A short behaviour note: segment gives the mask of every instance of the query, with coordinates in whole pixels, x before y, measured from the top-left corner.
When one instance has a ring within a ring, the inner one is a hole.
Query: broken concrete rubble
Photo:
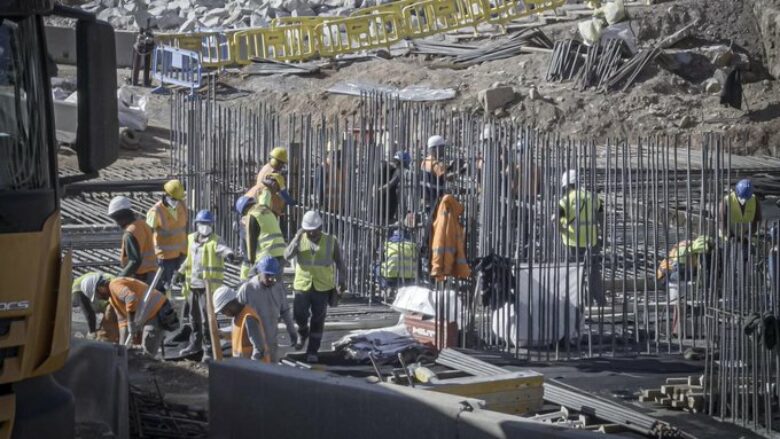
[[[485,112],[493,112],[502,108],[506,105],[513,101],[515,97],[515,93],[512,87],[506,86],[497,86],[487,89],[481,90],[478,94],[478,98]]]

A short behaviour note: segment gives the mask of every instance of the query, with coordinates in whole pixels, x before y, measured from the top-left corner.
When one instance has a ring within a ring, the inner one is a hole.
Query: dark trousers
[[[587,284],[587,290],[586,303],[590,304],[594,302],[600,306],[606,305],[606,299],[603,284],[601,269],[601,249],[597,245],[591,248],[567,246],[569,262],[578,262],[584,264],[585,272],[585,281]]]
[[[298,326],[299,337],[303,338],[309,337],[308,345],[306,350],[307,354],[316,354],[320,347],[324,331],[324,327],[330,293],[335,291],[319,292],[312,289],[308,291],[295,291],[293,307],[294,320]]]
[[[158,260],[159,267],[162,267],[162,274],[156,286],[157,290],[165,294],[170,289],[173,277],[180,267],[185,257],[181,254],[179,257],[172,259],[162,259]]]
[[[205,289],[195,288],[190,291],[188,299],[189,309],[189,318],[192,328],[192,332],[190,338],[190,345],[200,348],[202,348],[205,342],[208,351],[211,344],[210,339],[210,334],[208,328],[208,320],[206,306]]]
[[[152,54],[150,50],[145,53],[141,53],[136,49],[134,49],[132,64],[131,84],[135,86],[139,85],[139,73],[143,71],[143,86],[147,87],[151,86],[150,70],[151,68]]]

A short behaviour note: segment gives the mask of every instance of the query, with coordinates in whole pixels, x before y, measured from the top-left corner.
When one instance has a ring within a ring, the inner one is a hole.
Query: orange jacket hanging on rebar
[[[471,271],[465,256],[465,235],[464,230],[460,223],[460,218],[464,211],[462,204],[452,195],[447,194],[442,197],[437,207],[433,218],[432,233],[430,241],[431,257],[431,268],[430,275],[438,280],[442,280],[446,277],[451,276],[462,279],[469,278]]]

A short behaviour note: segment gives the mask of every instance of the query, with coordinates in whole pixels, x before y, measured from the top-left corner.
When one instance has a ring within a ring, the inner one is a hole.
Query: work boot
[[[304,349],[304,347],[308,338],[307,336],[299,336],[298,339],[297,343],[294,345],[294,349],[299,351]]]
[[[306,362],[309,363],[316,363],[318,362],[318,358],[317,354],[307,354],[306,357]]]
[[[168,338],[165,342],[166,345],[173,345],[188,341],[190,337],[192,330],[189,325],[184,325],[178,332],[171,337]]]
[[[187,357],[195,355],[203,351],[202,347],[198,346],[194,343],[189,345],[180,351],[179,354],[182,357]]]

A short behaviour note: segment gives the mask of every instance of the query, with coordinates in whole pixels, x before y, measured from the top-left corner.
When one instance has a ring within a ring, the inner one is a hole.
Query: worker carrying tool
[[[258,198],[261,193],[267,186],[268,178],[270,174],[281,175],[288,162],[288,153],[286,148],[282,147],[276,147],[271,150],[269,160],[261,169],[257,175],[255,185],[250,188],[245,195],[254,198]],[[278,191],[270,194],[271,201],[269,206],[277,217],[283,216],[286,206],[292,202],[291,197],[287,200],[281,191],[285,189],[283,179]],[[278,182],[276,176],[271,179]]]
[[[328,305],[334,306],[338,304],[338,299],[346,290],[346,269],[339,243],[336,237],[322,232],[323,220],[316,211],[307,211],[303,217],[301,227],[285,251],[286,260],[296,259],[293,287],[295,291],[293,307],[294,319],[298,326],[298,343],[295,348],[301,350],[308,340],[306,362],[315,363],[319,360],[317,355],[323,335]]]
[[[395,229],[383,247],[384,252],[383,256],[383,260],[380,266],[380,274],[379,279],[381,288],[396,288],[413,283],[417,279],[419,259],[419,250],[417,244],[413,242],[409,233],[402,229]]]
[[[751,237],[757,233],[758,224],[762,219],[761,206],[757,198],[753,193],[753,186],[751,180],[747,179],[742,179],[736,184],[735,189],[726,196],[720,204],[719,209],[719,218],[720,224],[719,231],[721,240],[727,241],[734,239],[748,244]]]
[[[206,346],[203,361],[209,360],[212,356],[210,334],[205,325],[208,321],[205,296],[207,283],[211,292],[217,290],[224,282],[225,261],[235,262],[234,253],[213,230],[215,219],[213,213],[207,210],[200,210],[196,216],[195,221],[196,232],[192,233],[188,236],[188,249],[187,256],[176,275],[177,284],[184,281],[183,293],[188,300],[188,319],[192,329],[188,346],[180,351],[181,356],[191,356],[203,352],[204,339]]]
[[[166,331],[172,331],[178,328],[179,322],[175,311],[165,295],[154,289],[149,290],[149,285],[139,280],[127,277],[119,277],[112,279],[102,276],[96,282],[89,284],[86,293],[89,298],[95,296],[101,300],[108,301],[117,314],[119,331],[119,342],[124,343],[130,336],[133,344],[140,344],[147,355],[155,356],[162,345]]]
[[[107,214],[124,230],[120,252],[120,263],[122,267],[119,274],[120,277],[133,277],[147,283],[152,282],[159,263],[156,258],[152,230],[144,221],[136,216],[132,209],[132,202],[125,196],[116,196],[110,201]]]
[[[378,184],[376,191],[376,218],[380,224],[389,224],[398,220],[398,213],[400,194],[404,174],[404,170],[408,168],[411,162],[411,156],[406,151],[397,151],[390,160],[382,162],[379,169]]]
[[[110,305],[108,301],[100,299],[95,293],[95,287],[100,280],[104,278],[110,281],[114,279],[114,276],[99,272],[88,272],[74,279],[72,286],[72,307],[79,307],[87,322],[88,328],[87,338],[91,338],[114,343],[118,343],[119,339],[119,335],[118,322],[116,312]],[[97,323],[97,312],[103,315],[99,326]]]
[[[184,202],[185,198],[184,185],[178,179],[170,180],[164,184],[164,196],[146,214],[146,223],[153,231],[156,256],[163,271],[157,286],[157,289],[164,293],[169,289],[172,278],[181,265],[187,253],[187,233],[188,211]]]
[[[292,310],[287,300],[287,287],[278,279],[282,274],[282,267],[276,258],[269,256],[263,256],[256,265],[256,275],[238,289],[237,297],[239,302],[245,305],[249,305],[258,315],[262,324],[267,345],[270,353],[271,361],[276,364],[279,360],[278,349],[278,330],[277,323],[280,317],[285,324],[291,341],[290,345],[294,346],[297,342],[297,335],[292,315]]]
[[[426,212],[430,215],[435,207],[440,197],[445,193],[447,186],[447,181],[453,178],[452,170],[455,163],[445,164],[446,154],[446,143],[443,137],[439,135],[434,135],[429,138],[427,142],[427,154],[420,167],[421,170],[423,202]]]
[[[251,306],[243,304],[238,301],[236,291],[223,285],[214,293],[213,298],[215,313],[220,313],[232,318],[232,353],[233,357],[249,358],[255,360],[260,360],[266,363],[271,363],[270,349],[266,343],[266,338],[263,333],[264,327],[258,314]]]
[[[689,283],[697,278],[700,267],[705,266],[711,268],[711,252],[714,247],[713,239],[708,236],[702,235],[693,240],[683,240],[672,246],[666,257],[659,265],[656,274],[658,280],[665,280],[667,284],[669,297],[669,303],[675,304],[674,309],[672,328],[673,333],[677,334],[680,311],[680,303],[687,304]],[[710,279],[703,279],[705,286]]]
[[[570,261],[576,263],[584,263],[587,270],[587,290],[589,294],[589,300],[601,305],[606,303],[602,286],[600,252],[599,227],[603,213],[603,208],[599,198],[587,190],[581,187],[576,170],[572,169],[563,173],[561,180],[561,190],[563,195],[559,202],[559,209],[557,215],[552,218],[557,224]]]
[[[236,211],[241,214],[245,238],[242,243],[244,255],[240,274],[241,280],[247,280],[252,274],[251,269],[259,259],[266,255],[279,258],[280,264],[284,263],[284,253],[286,245],[279,224],[279,220],[267,206],[257,204],[256,200],[242,195],[236,202]]]

